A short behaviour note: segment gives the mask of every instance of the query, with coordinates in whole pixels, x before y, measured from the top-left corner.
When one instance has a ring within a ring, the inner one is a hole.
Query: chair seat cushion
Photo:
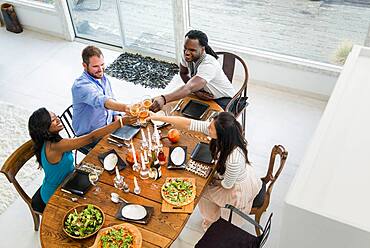
[[[240,99],[239,100],[235,100],[230,106],[228,111],[232,113],[236,116],[240,116],[238,115],[250,104],[247,101],[248,97],[240,97]]]
[[[261,189],[258,194],[254,199],[252,206],[252,208],[258,208],[262,206],[264,202],[264,198],[266,191],[266,184],[263,180],[262,182],[262,186]]]
[[[240,247],[247,248],[259,248],[260,239],[257,237],[247,232],[225,220],[220,218],[211,225],[203,236],[194,247],[199,248],[207,247],[220,248],[226,248],[230,247],[236,248]]]

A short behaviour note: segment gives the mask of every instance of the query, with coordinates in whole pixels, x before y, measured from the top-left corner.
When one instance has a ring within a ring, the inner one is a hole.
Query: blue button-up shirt
[[[75,81],[72,87],[73,109],[73,115],[72,126],[77,136],[89,133],[96,129],[104,126],[112,122],[113,116],[116,112],[111,110],[106,109],[104,105],[106,100],[114,98],[110,82],[105,76],[105,74],[101,80],[96,79],[84,71],[82,75],[77,79]]]

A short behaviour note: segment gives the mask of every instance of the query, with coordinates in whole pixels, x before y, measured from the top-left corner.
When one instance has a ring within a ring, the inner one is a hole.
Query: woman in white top
[[[207,186],[198,204],[203,220],[203,228],[206,229],[221,216],[221,209],[226,204],[230,204],[238,208],[247,214],[249,214],[254,199],[259,192],[262,186],[262,181],[256,177],[253,167],[250,164],[248,159],[247,142],[244,137],[242,132],[242,128],[240,124],[231,113],[226,112],[222,112],[211,122],[199,121],[188,119],[183,117],[165,116],[151,116],[151,119],[165,122],[173,124],[179,128],[201,132],[211,137],[210,148],[213,157],[216,161],[217,168],[217,172],[211,184]]]

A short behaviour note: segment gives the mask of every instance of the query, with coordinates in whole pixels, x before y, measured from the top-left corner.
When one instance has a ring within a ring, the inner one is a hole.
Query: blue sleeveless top
[[[67,152],[63,153],[61,160],[57,163],[53,164],[48,161],[46,157],[46,143],[44,143],[41,153],[41,161],[45,176],[42,184],[40,194],[41,192],[41,197],[46,205],[50,198],[58,187],[63,181],[67,175],[71,173],[74,169],[74,161],[72,151]]]

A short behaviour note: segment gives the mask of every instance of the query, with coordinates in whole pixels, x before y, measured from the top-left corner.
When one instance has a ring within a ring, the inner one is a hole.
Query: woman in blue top
[[[65,178],[69,174],[74,170],[74,161],[72,151],[98,140],[102,137],[112,132],[125,124],[132,123],[134,117],[126,117],[120,118],[108,125],[83,136],[72,138],[63,138],[58,134],[64,128],[59,118],[53,113],[44,108],[41,108],[37,110],[30,116],[28,124],[29,133],[34,143],[35,154],[38,162],[44,170],[45,176],[41,186],[32,198],[32,206],[34,210],[42,213],[47,203],[57,188]]]

